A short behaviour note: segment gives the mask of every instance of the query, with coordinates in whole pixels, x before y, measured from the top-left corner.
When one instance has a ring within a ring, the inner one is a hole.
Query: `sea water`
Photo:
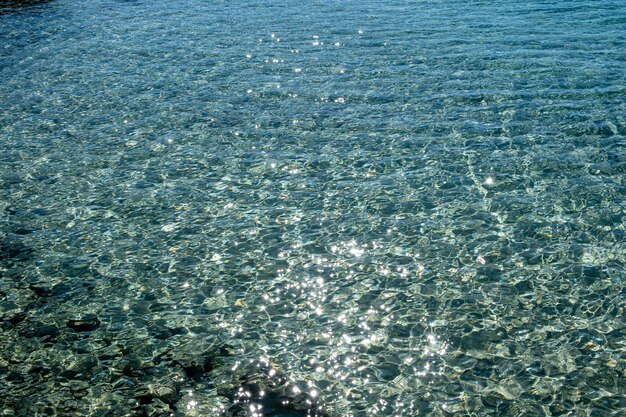
[[[626,289],[626,3],[620,0],[424,1],[97,1],[0,2],[0,408],[2,415],[183,416],[618,416],[626,414]]]

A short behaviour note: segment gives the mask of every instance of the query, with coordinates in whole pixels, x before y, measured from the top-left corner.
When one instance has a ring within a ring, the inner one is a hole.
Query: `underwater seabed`
[[[467,412],[518,415],[541,413],[552,415],[573,412],[589,401],[608,410],[621,407],[619,400],[609,396],[593,397],[583,387],[621,387],[625,373],[619,356],[622,349],[623,287],[616,272],[621,267],[610,260],[605,267],[576,267],[562,271],[585,282],[581,295],[551,299],[565,284],[549,276],[531,277],[545,261],[528,255],[529,277],[503,287],[501,269],[462,266],[460,280],[490,286],[494,291],[466,291],[437,294],[440,284],[423,269],[413,282],[383,279],[376,284],[368,280],[377,273],[364,269],[339,285],[360,287],[359,292],[338,292],[318,277],[299,287],[278,284],[294,302],[279,303],[280,290],[267,291],[277,299],[250,293],[231,301],[225,290],[199,285],[197,299],[178,313],[159,299],[160,288],[138,288],[140,297],[124,297],[122,305],[94,305],[88,300],[102,297],[112,287],[130,288],[126,278],[100,275],[86,259],[67,259],[62,267],[72,278],[28,283],[28,265],[37,264],[38,251],[28,246],[28,238],[43,231],[8,221],[11,229],[0,245],[3,283],[13,282],[10,294],[3,285],[1,306],[3,398],[7,398],[2,411],[17,415],[134,415],[315,416],[377,415],[381,409],[412,415],[454,415]],[[333,309],[333,303],[340,303],[344,311],[362,312],[336,321],[317,309]],[[33,217],[50,215],[43,209],[20,211],[8,207],[9,217]],[[299,306],[301,300],[318,297],[320,290],[334,301],[309,307]],[[282,333],[277,329],[295,313],[298,327]],[[415,319],[431,311],[441,311],[431,323]],[[343,247],[330,250],[355,255],[353,241]],[[207,325],[219,316],[225,321],[211,324],[227,331],[207,330]],[[433,398],[444,394],[456,399],[442,405]],[[508,289],[511,301],[492,298]],[[562,308],[579,315],[561,319]],[[553,323],[536,326],[538,316]],[[309,267],[325,266],[314,257]],[[251,351],[268,355],[249,359]],[[211,258],[213,263],[224,267],[223,259]],[[368,331],[344,331],[352,326]],[[583,305],[576,300],[583,296],[588,301]],[[257,296],[267,304],[255,304]]]
[[[624,1],[520,1],[357,2],[179,1],[58,0],[33,6],[0,9],[0,416],[418,417],[511,416],[621,417],[626,414],[626,290],[626,120]]]

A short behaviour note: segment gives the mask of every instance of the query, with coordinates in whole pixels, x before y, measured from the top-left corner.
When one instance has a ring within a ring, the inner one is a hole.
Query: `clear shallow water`
[[[0,321],[0,391],[5,415],[255,415],[402,416],[525,415],[618,416],[626,411],[625,361],[626,157],[626,7],[622,1],[410,2],[286,2],[93,2],[55,1],[32,7],[0,6]]]

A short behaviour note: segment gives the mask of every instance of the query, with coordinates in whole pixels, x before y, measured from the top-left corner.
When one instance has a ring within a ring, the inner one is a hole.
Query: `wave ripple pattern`
[[[365,417],[558,416],[597,417],[626,415],[626,2],[618,0],[412,1],[98,1],[57,0],[0,2],[0,414],[20,416],[84,416]]]

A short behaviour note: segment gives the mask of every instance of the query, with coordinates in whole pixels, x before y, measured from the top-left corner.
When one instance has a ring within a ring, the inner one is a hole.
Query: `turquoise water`
[[[620,416],[626,414],[626,288],[626,3],[622,1],[312,1],[57,1],[36,4],[0,3],[0,392],[1,415],[180,416]]]

